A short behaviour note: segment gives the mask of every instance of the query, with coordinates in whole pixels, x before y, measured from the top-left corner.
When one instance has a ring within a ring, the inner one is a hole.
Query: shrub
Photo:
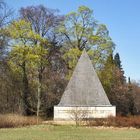
[[[35,117],[27,117],[15,114],[9,114],[5,115],[0,115],[0,128],[9,128],[20,127],[29,125],[33,125],[37,124],[37,118]],[[39,119],[39,123],[41,123],[41,119]]]
[[[109,126],[118,127],[131,127],[140,128],[140,116],[130,116],[128,117],[119,116],[115,117],[109,117],[105,119],[96,119],[87,121],[87,125],[92,126],[107,126],[111,127]]]

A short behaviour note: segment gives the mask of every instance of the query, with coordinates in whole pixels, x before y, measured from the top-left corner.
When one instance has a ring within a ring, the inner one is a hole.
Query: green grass
[[[76,128],[75,126],[62,126],[44,125],[40,125],[38,126],[34,126],[19,128],[0,129],[0,140],[140,140],[140,129],[98,129],[92,128],[80,127]]]

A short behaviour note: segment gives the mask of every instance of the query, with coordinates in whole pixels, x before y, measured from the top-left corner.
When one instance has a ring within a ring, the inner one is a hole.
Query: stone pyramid
[[[85,50],[83,50],[82,54],[76,66],[72,76],[66,88],[59,104],[57,105],[62,107],[79,106],[85,106],[89,107],[100,106],[111,106],[111,105],[108,99],[100,81],[94,69],[91,61]]]

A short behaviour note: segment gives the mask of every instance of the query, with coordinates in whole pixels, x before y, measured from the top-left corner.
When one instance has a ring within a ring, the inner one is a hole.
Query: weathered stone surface
[[[106,118],[110,116],[114,116],[115,118],[116,114],[116,107],[114,106],[106,106],[90,107],[63,107],[55,106],[54,109],[54,120],[73,120],[77,119],[75,117],[76,114],[74,113],[77,113],[78,117],[81,117],[80,119],[82,119],[82,117],[85,118],[91,119],[92,118]],[[79,112],[80,110],[80,114]]]
[[[72,76],[64,93],[58,106],[63,107],[82,106],[86,106],[90,107],[97,106],[111,106],[111,105],[108,99],[100,81],[94,69],[91,61],[85,50],[84,50],[77,64]]]

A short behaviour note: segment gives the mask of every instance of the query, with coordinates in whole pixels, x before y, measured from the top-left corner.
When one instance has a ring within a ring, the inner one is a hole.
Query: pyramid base
[[[116,107],[114,106],[101,106],[87,107],[83,106],[82,108],[82,106],[78,107],[74,106],[70,107],[66,107],[54,106],[54,118],[55,122],[57,120],[69,120],[82,119],[86,119],[101,118],[106,118],[110,116],[111,116],[115,117],[116,115]]]

